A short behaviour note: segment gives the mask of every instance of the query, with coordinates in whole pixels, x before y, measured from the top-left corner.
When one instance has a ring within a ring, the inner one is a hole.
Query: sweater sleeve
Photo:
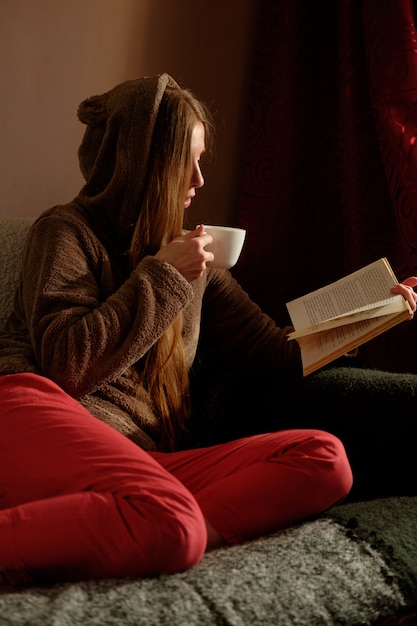
[[[115,379],[145,354],[192,298],[192,290],[189,284],[175,268],[152,257],[145,257],[124,282],[114,288],[116,271],[103,247],[85,224],[76,221],[47,217],[36,222],[31,231],[25,251],[19,297],[21,316],[27,326],[36,359],[42,372],[55,381],[72,396],[79,397],[98,389],[104,382]]]
[[[213,348],[233,365],[236,369],[247,370],[259,373],[280,372],[292,372],[298,376],[302,373],[300,349],[296,341],[288,341],[287,337],[290,327],[281,328],[255,304],[228,271],[222,270],[211,271],[204,298],[203,305],[201,340],[204,345]]]

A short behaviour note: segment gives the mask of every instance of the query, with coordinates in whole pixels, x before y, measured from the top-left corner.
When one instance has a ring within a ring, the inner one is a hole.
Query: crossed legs
[[[83,407],[48,379],[31,374],[0,376],[0,569],[12,585],[44,580],[71,580],[106,577],[143,576],[180,571],[198,563],[211,541],[234,543],[249,539],[319,513],[344,498],[350,489],[352,477],[343,447],[337,438],[320,431],[289,431],[247,438],[213,447],[172,453],[146,453],[122,435],[90,415]]]

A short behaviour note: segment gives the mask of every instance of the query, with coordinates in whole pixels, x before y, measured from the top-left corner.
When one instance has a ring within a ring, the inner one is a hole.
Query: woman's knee
[[[352,470],[342,441],[334,435],[326,431],[316,430],[311,432],[314,441],[313,448],[311,452],[313,458],[317,459],[317,469],[321,476],[320,480],[325,483],[330,495],[334,493],[334,498],[335,502],[343,500],[349,493],[352,487],[353,479]]]
[[[118,553],[122,568],[127,568],[127,575],[149,575],[170,574],[183,571],[199,563],[207,547],[207,531],[205,521],[200,508],[191,494],[188,498],[182,492],[179,499],[177,494],[160,498],[152,497],[145,502],[140,498],[127,498],[118,503],[118,509],[123,521],[123,526],[130,528],[130,536],[133,542],[126,543],[126,554]]]
[[[162,560],[160,567],[162,572],[173,573],[183,571],[198,564],[206,550],[207,546],[207,529],[205,521],[200,509],[197,504],[191,508],[184,514],[184,512],[174,518],[170,518],[168,522],[170,527],[167,536],[167,547],[160,552]]]

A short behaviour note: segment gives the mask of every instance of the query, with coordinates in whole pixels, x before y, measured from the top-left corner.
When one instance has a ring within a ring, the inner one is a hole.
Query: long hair
[[[202,122],[205,129],[205,143],[206,151],[211,147],[213,132],[212,118],[207,107],[196,99],[189,90],[167,87],[161,102],[155,126],[150,155],[145,195],[133,235],[130,252],[133,268],[147,254],[153,255],[165,244],[182,234],[184,215],[184,202],[192,174],[191,141],[193,130],[197,122]],[[185,359],[182,335],[183,323],[183,314],[181,313],[150,349],[145,357],[142,372],[142,381],[152,397],[154,408],[161,420],[161,433],[160,448],[164,450],[175,450],[178,435],[186,430],[190,410],[189,387],[189,374]]]

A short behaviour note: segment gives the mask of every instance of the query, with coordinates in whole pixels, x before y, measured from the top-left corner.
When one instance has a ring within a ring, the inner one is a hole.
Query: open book
[[[412,316],[411,308],[403,296],[390,294],[390,288],[399,283],[387,259],[382,258],[365,267],[333,283],[287,303],[287,307],[294,329],[288,336],[289,341],[295,339],[300,344],[304,377],[339,357],[353,350],[359,346]]]

